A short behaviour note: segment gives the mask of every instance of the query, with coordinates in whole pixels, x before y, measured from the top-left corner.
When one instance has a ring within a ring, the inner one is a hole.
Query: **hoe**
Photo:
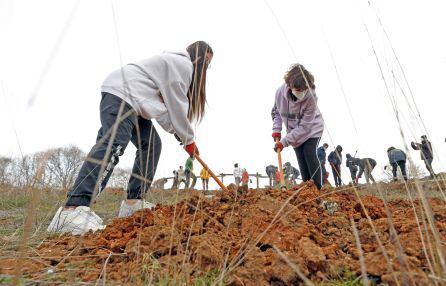
[[[278,160],[278,168],[280,176],[280,190],[282,191],[286,191],[287,189],[286,185],[285,184],[283,169],[281,153],[281,150],[277,150]],[[276,143],[280,142],[279,141],[276,137]]]
[[[222,190],[227,191],[227,189],[224,185],[218,178],[214,173],[200,157],[199,155],[195,154],[194,156],[200,163],[206,171],[208,171],[211,176],[215,181],[222,189]]]

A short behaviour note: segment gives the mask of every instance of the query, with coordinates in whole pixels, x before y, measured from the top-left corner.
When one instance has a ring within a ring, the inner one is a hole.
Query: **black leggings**
[[[312,179],[319,190],[322,188],[322,174],[319,161],[317,155],[316,151],[320,138],[316,137],[317,138],[311,138],[304,142],[300,147],[294,148],[297,158],[302,179],[304,182]]]

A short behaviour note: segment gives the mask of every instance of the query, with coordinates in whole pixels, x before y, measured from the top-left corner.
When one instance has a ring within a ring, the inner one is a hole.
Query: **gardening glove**
[[[284,147],[282,143],[281,142],[277,142],[275,145],[274,150],[275,151],[277,152],[283,150]]]
[[[190,156],[194,156],[194,154],[199,155],[199,152],[197,146],[196,147],[195,142],[192,143],[187,145],[186,145],[184,149],[186,150],[186,151]]]
[[[279,132],[274,132],[273,134],[272,132],[272,136],[274,140],[275,142],[277,137],[278,140],[282,139],[281,138],[281,133]]]
[[[174,136],[177,141],[180,142],[180,146],[184,144],[183,143],[179,137],[175,132],[174,135]]]

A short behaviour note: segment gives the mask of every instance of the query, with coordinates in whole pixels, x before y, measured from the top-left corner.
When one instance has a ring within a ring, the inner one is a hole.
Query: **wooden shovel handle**
[[[194,156],[200,163],[203,167],[203,168],[207,170],[211,176],[222,189],[222,190],[227,191],[227,189],[224,185],[212,171],[207,165],[200,157],[199,155],[195,154],[194,155]]]
[[[278,165],[280,177],[280,182],[283,187],[285,183],[284,177],[282,163],[281,150],[277,150],[278,160]],[[278,137],[277,139],[276,137],[276,143],[280,142],[279,141]]]

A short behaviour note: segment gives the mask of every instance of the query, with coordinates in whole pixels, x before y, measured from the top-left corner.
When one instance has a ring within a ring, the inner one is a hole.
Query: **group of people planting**
[[[322,176],[324,184],[328,183],[328,178],[329,172],[326,171],[325,164],[328,159],[329,164],[330,164],[336,187],[341,186],[342,184],[341,174],[342,156],[342,146],[338,145],[327,157],[326,152],[329,144],[325,143],[317,149],[317,155],[321,165]],[[351,177],[351,182],[357,184],[359,179],[364,174],[367,185],[370,181],[375,182],[372,172],[377,164],[376,160],[369,158],[356,158],[347,152],[346,157],[346,167],[349,169]],[[402,177],[406,182],[408,179],[406,167],[407,156],[405,152],[392,146],[387,149],[387,155],[392,171],[393,180],[397,181],[397,173],[399,167]],[[433,155],[431,143],[424,134],[421,138],[421,143],[411,142],[411,145],[414,150],[421,150],[421,159],[425,162],[426,168],[430,174],[430,178],[434,178],[436,176],[432,168]]]
[[[213,50],[208,43],[199,40],[180,52],[166,52],[141,61],[128,64],[112,72],[104,81],[101,87],[100,115],[101,127],[98,132],[95,144],[89,153],[81,168],[64,206],[58,209],[47,230],[51,232],[69,232],[73,234],[82,234],[89,230],[104,229],[103,220],[90,209],[90,205],[95,199],[99,190],[105,187],[115,167],[130,141],[137,149],[131,176],[127,188],[127,198],[121,202],[118,217],[126,217],[143,208],[153,208],[154,205],[143,200],[144,195],[152,183],[161,153],[162,145],[160,137],[152,122],[155,119],[165,131],[174,135],[177,140],[181,142],[189,156],[185,169],[176,171],[177,183],[181,183],[184,177],[188,185],[191,178],[194,186],[196,178],[193,172],[193,160],[199,156],[199,151],[196,143],[192,123],[201,121],[205,113],[207,71],[213,57]],[[314,77],[302,64],[293,64],[285,74],[283,83],[276,92],[274,105],[272,111],[273,149],[278,152],[288,147],[292,147],[296,155],[302,180],[307,181],[312,179],[318,189],[322,188],[323,182],[326,178],[316,151],[324,129],[324,121],[317,105],[317,97]],[[361,176],[362,172],[373,180],[369,166],[376,165],[370,158],[359,159],[349,156],[347,161],[352,171],[357,166],[360,170],[356,180]],[[338,146],[328,157],[337,186],[341,184],[340,169],[342,147]],[[243,173],[235,165],[234,172],[236,182],[240,183],[243,179]],[[391,152],[397,166],[402,167],[394,148]],[[199,176],[208,183],[209,175],[202,172]],[[425,146],[414,143],[413,147],[425,151]],[[432,162],[431,157],[423,155],[426,163]],[[285,125],[285,135],[280,134]]]
[[[325,143],[317,149],[317,155],[319,160],[321,164],[321,168],[323,179],[324,184],[328,184],[328,177],[329,173],[326,169],[325,164],[328,159],[330,165],[335,183],[336,188],[337,187],[342,185],[341,173],[342,157],[342,153],[343,149],[341,145],[339,145],[329,154],[327,159],[326,152],[327,149],[329,144]],[[348,153],[346,156],[346,166],[350,169],[351,178],[353,183],[357,184],[363,173],[368,184],[370,181],[375,182],[374,178],[371,174],[376,165],[376,161],[371,158],[356,158],[352,156]]]

